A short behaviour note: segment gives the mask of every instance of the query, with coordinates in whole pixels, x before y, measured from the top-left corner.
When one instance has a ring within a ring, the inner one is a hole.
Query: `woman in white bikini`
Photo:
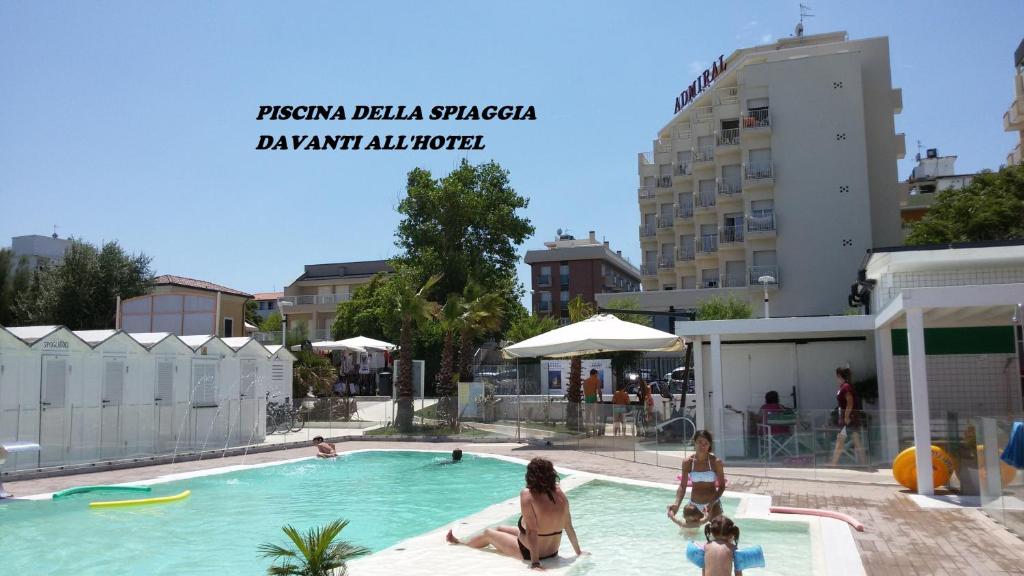
[[[674,519],[679,509],[686,492],[688,481],[692,481],[690,503],[697,507],[703,515],[703,521],[708,521],[723,514],[720,499],[725,490],[725,479],[723,462],[712,453],[713,441],[710,432],[703,430],[695,432],[693,441],[696,452],[684,461],[674,504],[668,506],[668,516]]]

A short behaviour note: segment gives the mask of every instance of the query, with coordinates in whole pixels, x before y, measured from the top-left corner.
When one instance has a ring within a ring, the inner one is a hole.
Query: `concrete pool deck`
[[[768,478],[756,476],[752,469],[738,469],[730,477],[729,490],[770,495],[774,505],[827,509],[851,515],[866,525],[865,533],[851,532],[866,573],[890,576],[921,575],[991,574],[996,575],[1021,574],[1024,567],[1024,542],[980,511],[972,508],[922,508],[906,493],[897,487],[831,479]],[[675,483],[676,469],[614,459],[593,453],[510,444],[362,441],[338,444],[338,450],[397,449],[446,450],[460,447],[468,451],[508,456],[526,460],[538,455],[549,458],[559,467],[597,474],[668,484]],[[8,490],[18,496],[47,493],[79,485],[136,482],[167,475],[244,464],[268,463],[309,456],[311,448],[293,449],[179,463],[19,481],[5,483]],[[464,553],[487,555],[467,549],[453,550],[448,566]],[[524,569],[520,564],[511,562],[519,574]],[[508,560],[494,555],[495,560]]]

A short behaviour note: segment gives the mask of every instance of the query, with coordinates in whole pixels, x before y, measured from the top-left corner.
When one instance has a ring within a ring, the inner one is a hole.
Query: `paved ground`
[[[853,482],[844,480],[839,473],[829,480],[808,480],[796,478],[764,478],[764,469],[728,469],[731,490],[771,495],[774,505],[830,509],[854,516],[866,525],[866,533],[853,533],[867,573],[889,576],[978,574],[995,575],[1024,574],[1024,543],[977,509],[921,509],[897,486],[869,484],[853,477]],[[53,491],[77,485],[125,482],[150,478],[166,474],[236,464],[274,461],[309,455],[311,450],[304,448],[149,467],[6,483],[7,490],[22,496]],[[583,471],[668,483],[675,482],[677,469],[615,459],[607,456],[573,450],[547,449],[511,444],[462,444],[463,449],[509,455],[526,459],[539,455],[549,458],[558,465]],[[448,450],[457,444],[411,442],[407,443],[361,441],[339,445],[339,449],[406,448]]]

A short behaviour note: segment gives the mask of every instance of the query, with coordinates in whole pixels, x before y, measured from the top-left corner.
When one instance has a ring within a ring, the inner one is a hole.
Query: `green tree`
[[[397,208],[403,217],[398,226],[396,245],[405,251],[397,260],[420,271],[421,277],[436,272],[443,276],[437,290],[442,295],[462,293],[467,284],[474,282],[502,295],[507,304],[504,308],[511,311],[522,295],[522,288],[518,282],[515,268],[519,258],[516,249],[535,231],[529,219],[518,215],[518,210],[527,208],[529,201],[514,191],[509,180],[509,173],[494,161],[474,166],[464,159],[457,168],[442,178],[437,179],[427,170],[416,168],[408,173],[406,190],[407,194]]]
[[[394,310],[394,304],[399,293],[404,274],[408,274],[407,269],[399,265],[395,274],[377,274],[369,282],[356,290],[349,301],[340,302],[337,306],[335,320],[332,326],[332,334],[335,339],[343,339],[362,335],[371,338],[392,342],[397,341],[400,330],[400,324]]]
[[[580,417],[580,403],[582,395],[582,357],[578,355],[571,358],[570,365],[569,383],[567,388],[568,402],[567,424],[570,429],[578,430]],[[570,322],[575,323],[588,319],[596,313],[592,304],[584,300],[578,293],[568,304],[568,313]]]
[[[297,358],[293,365],[293,399],[301,399],[311,392],[318,397],[330,396],[332,392],[332,386],[335,380],[336,372],[329,359],[309,350],[297,353]]]
[[[473,352],[473,345],[481,338],[487,334],[496,332],[501,328],[504,311],[502,298],[500,294],[492,292],[484,292],[480,285],[473,283],[466,286],[461,298],[463,311],[458,324],[460,348],[459,359],[459,382],[471,382],[473,378],[472,370]]]
[[[506,330],[504,335],[506,343],[511,344],[523,341],[554,329],[558,327],[558,322],[552,316],[524,315],[513,321]]]
[[[54,265],[37,269],[30,287],[16,303],[16,313],[29,324],[60,324],[74,330],[113,328],[115,323],[116,296],[126,299],[146,294],[153,282],[153,273],[150,267],[151,258],[143,254],[129,255],[114,241],[104,244],[101,249],[80,240],[72,239],[62,261]]]
[[[271,575],[312,576],[345,576],[347,572],[347,562],[370,553],[369,549],[338,539],[342,531],[348,524],[348,520],[337,520],[324,527],[311,528],[304,535],[290,525],[281,528],[289,539],[292,547],[287,548],[274,544],[263,544],[259,546],[259,552],[262,557],[274,559],[276,563],[267,569],[267,573]]]
[[[260,331],[263,332],[275,332],[281,330],[282,320],[280,313],[275,310],[268,315],[259,325]]]
[[[976,176],[968,186],[941,191],[932,206],[922,219],[912,224],[906,243],[910,245],[917,245],[1006,240],[1024,238],[1024,165],[1005,166],[996,172],[984,171]]]
[[[22,323],[16,313],[15,303],[30,288],[32,273],[28,266],[28,259],[23,255],[16,263],[13,251],[8,248],[0,248],[0,326],[14,326]]]
[[[259,315],[258,308],[258,303],[254,300],[249,299],[245,303],[245,321],[255,327],[259,327],[262,321],[262,317]]]
[[[752,318],[753,310],[751,304],[746,300],[734,296],[731,294],[726,298],[716,296],[698,301],[696,316],[696,320],[746,319]]]
[[[436,379],[436,391],[438,398],[438,413],[442,420],[446,421],[453,430],[456,428],[458,419],[457,409],[454,405],[453,399],[456,388],[453,384],[454,374],[455,348],[455,341],[460,329],[460,323],[464,309],[463,301],[460,295],[454,294],[449,295],[438,317],[443,337],[443,345],[440,364]]]
[[[428,299],[427,295],[440,279],[439,275],[432,276],[416,290],[413,279],[404,273],[400,278],[402,280],[392,308],[398,314],[401,328],[399,342],[400,347],[399,356],[400,362],[398,378],[398,408],[396,418],[399,429],[404,433],[410,433],[413,429],[412,369],[414,332],[434,317],[437,313],[438,305]]]

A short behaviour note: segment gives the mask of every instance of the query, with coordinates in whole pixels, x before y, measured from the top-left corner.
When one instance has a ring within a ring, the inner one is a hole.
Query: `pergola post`
[[[714,436],[719,439],[719,443],[724,443],[724,424],[723,420],[724,404],[724,399],[722,381],[721,342],[721,335],[716,333],[711,335],[711,352],[710,356],[711,370],[711,404],[713,408],[712,420],[714,428]]]
[[[916,452],[917,490],[920,495],[934,495],[931,448],[930,414],[923,319],[923,308],[906,308],[906,316],[908,347],[908,356],[914,436]]]
[[[892,332],[890,326],[879,328],[875,335],[876,378],[878,382],[880,417],[882,423],[883,449],[883,459],[890,460],[895,457],[899,450],[899,424],[896,403],[894,367],[892,348]]]
[[[692,355],[694,375],[694,393],[697,399],[697,408],[695,412],[695,424],[696,430],[701,430],[705,429],[706,421],[706,412],[708,404],[708,399],[705,392],[703,366],[702,341],[702,337],[693,337],[693,355]]]

